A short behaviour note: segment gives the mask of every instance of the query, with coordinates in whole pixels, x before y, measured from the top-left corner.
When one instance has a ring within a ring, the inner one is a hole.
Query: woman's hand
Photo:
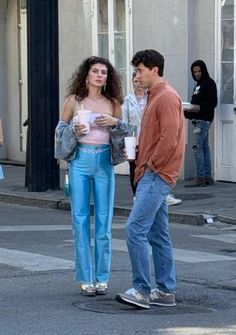
[[[100,126],[104,127],[111,126],[116,126],[118,123],[118,118],[116,118],[110,115],[106,114],[101,114],[100,116],[95,119],[95,123]]]
[[[85,125],[78,123],[79,124],[75,124],[74,127],[74,131],[77,136],[82,136],[86,134],[87,133],[87,129],[86,125]]]

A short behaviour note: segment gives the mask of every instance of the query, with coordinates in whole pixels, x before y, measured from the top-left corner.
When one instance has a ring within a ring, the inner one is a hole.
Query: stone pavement
[[[182,203],[178,205],[169,207],[170,221],[180,223],[198,225],[203,225],[210,219],[236,224],[236,183],[217,182],[212,186],[193,188],[184,188],[185,181],[179,181],[173,190],[173,194],[178,198],[182,199]],[[69,201],[65,198],[62,190],[42,192],[29,192],[24,186],[24,180],[25,170],[24,166],[6,165],[2,165],[6,179],[0,181],[0,202],[13,203],[23,205],[63,209],[70,209]],[[116,192],[114,214],[122,216],[128,216],[133,203],[131,189],[129,183],[129,177],[125,175],[116,175]],[[61,178],[63,181],[63,169],[61,172]],[[92,209],[93,206],[91,201]]]

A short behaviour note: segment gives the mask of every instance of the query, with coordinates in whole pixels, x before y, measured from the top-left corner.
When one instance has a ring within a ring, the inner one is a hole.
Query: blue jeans
[[[75,259],[76,281],[81,283],[104,282],[108,282],[110,277],[111,257],[111,226],[113,214],[114,194],[115,183],[113,166],[111,162],[111,150],[109,145],[95,145],[79,144],[77,150],[75,159],[71,162],[70,169],[71,205],[73,232],[75,247]],[[95,227],[94,236],[94,256],[91,252],[90,219],[90,197],[91,189],[93,190],[95,214],[94,215],[94,223]]]
[[[196,176],[199,177],[211,177],[211,163],[210,150],[208,137],[209,131],[210,125],[211,127],[211,122],[207,121],[198,120],[194,121],[193,120],[194,128],[194,143],[193,147],[195,159],[196,167]]]
[[[166,198],[172,188],[171,186],[161,179],[159,175],[151,171],[146,171],[138,183],[136,194],[136,199],[132,208],[126,227],[127,244],[133,272],[133,286],[136,290],[145,294],[149,294],[151,289],[151,274],[150,265],[149,246],[151,244],[156,284],[159,289],[165,292],[175,292],[176,286],[175,269],[173,257],[173,248],[169,232],[168,215],[168,207]]]

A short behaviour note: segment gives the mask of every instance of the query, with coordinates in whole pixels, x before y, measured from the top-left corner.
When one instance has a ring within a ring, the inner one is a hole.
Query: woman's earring
[[[88,90],[88,83],[89,85],[88,79],[86,79],[86,87]]]
[[[103,87],[104,93],[106,90],[106,82]]]

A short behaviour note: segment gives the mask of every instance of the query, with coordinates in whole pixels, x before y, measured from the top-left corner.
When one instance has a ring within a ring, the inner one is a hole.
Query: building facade
[[[236,58],[234,48],[236,35],[235,30],[236,24],[235,20],[236,4],[235,0],[147,0],[59,0],[58,4],[59,16],[59,43],[60,105],[62,106],[65,95],[66,85],[74,70],[84,58],[94,54],[108,57],[118,70],[122,77],[124,95],[131,91],[131,76],[132,70],[130,63],[133,54],[138,50],[149,48],[158,49],[165,57],[165,77],[177,90],[181,96],[183,101],[188,101],[191,96],[194,83],[191,76],[190,67],[194,60],[201,59],[206,62],[210,75],[217,82],[219,101],[215,115],[215,119],[210,133],[214,178],[218,180],[236,182],[236,151],[233,146],[236,141],[236,68],[235,64]],[[26,127],[22,126],[27,117],[27,9],[26,0],[0,0],[0,79],[1,83],[0,98],[0,114],[3,120],[5,143],[0,152],[0,159],[7,159],[13,161],[24,162],[26,154]],[[187,179],[194,176],[194,160],[192,146],[192,125],[186,121],[186,156],[181,178]],[[117,173],[128,173],[127,164],[122,164],[117,169]]]

